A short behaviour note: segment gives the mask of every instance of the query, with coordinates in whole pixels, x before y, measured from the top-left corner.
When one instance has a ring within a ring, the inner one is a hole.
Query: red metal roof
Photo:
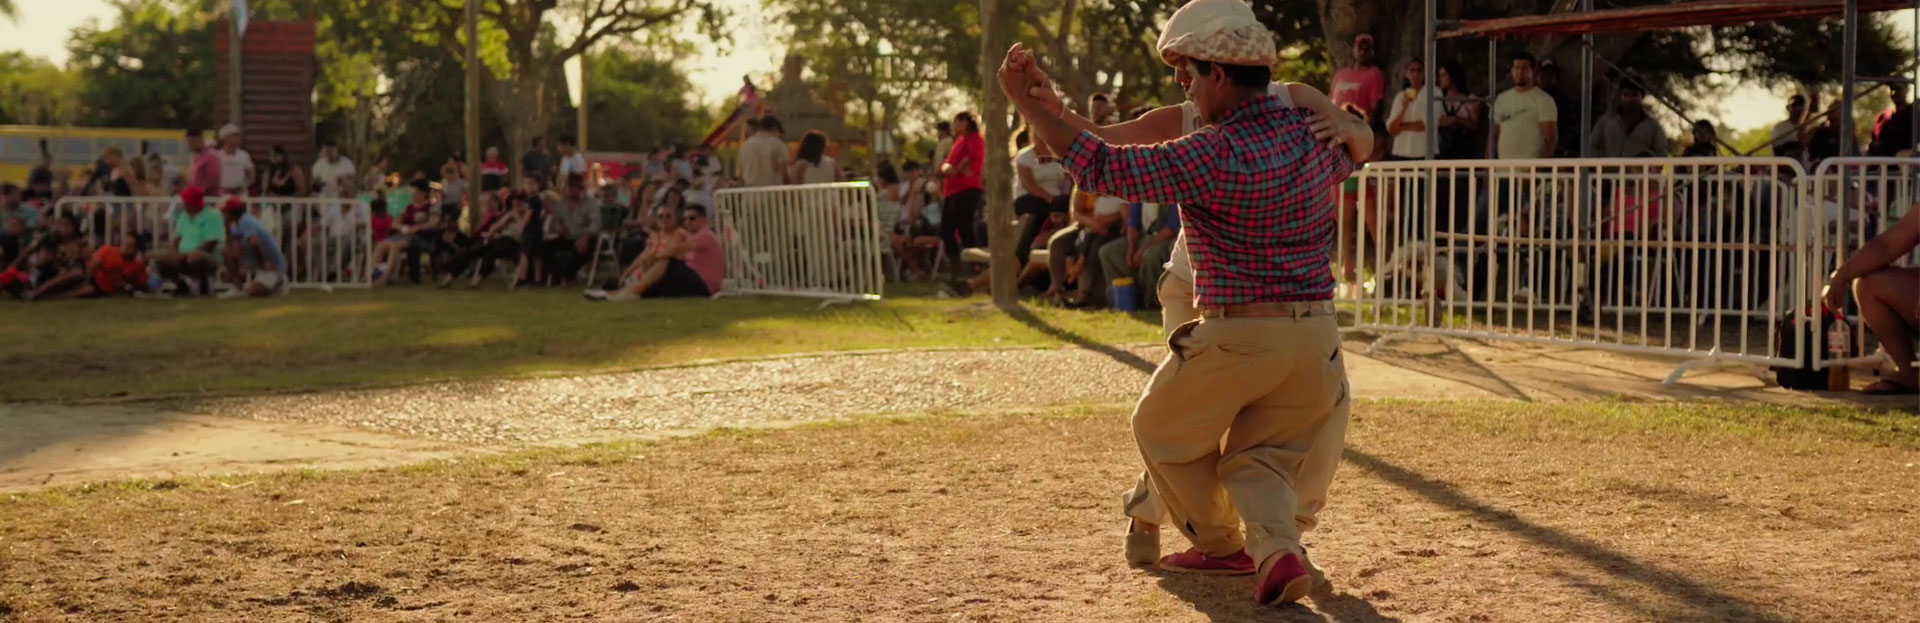
[[[1535,35],[1562,35],[1619,32],[1633,32],[1703,26],[1714,26],[1838,16],[1844,12],[1844,0],[1698,0],[1663,5],[1569,13],[1466,21],[1454,28],[1438,32],[1438,38],[1477,36],[1499,37]],[[1914,8],[1913,0],[1858,0],[1858,6],[1862,13]]]

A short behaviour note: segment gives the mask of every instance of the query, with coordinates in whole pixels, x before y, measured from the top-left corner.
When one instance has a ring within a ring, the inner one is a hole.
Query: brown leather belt
[[[1332,316],[1335,312],[1333,301],[1308,301],[1306,302],[1262,302],[1230,305],[1218,308],[1205,308],[1200,310],[1200,317],[1217,319],[1234,318],[1303,318]]]

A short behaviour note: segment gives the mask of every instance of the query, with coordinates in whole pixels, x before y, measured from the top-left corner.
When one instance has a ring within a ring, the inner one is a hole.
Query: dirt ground
[[[469,381],[371,389],[110,405],[0,405],[0,478],[0,493],[126,477],[150,478],[314,468],[333,469],[407,464],[474,450],[497,451],[532,444],[570,444],[682,434],[720,427],[776,425],[875,414],[916,413],[947,408],[990,410],[1133,401],[1164,349],[1156,346],[1120,347],[1099,345],[1085,348],[916,351],[787,357],[597,375]],[[1364,341],[1349,342],[1350,370],[1356,395],[1362,398],[1541,401],[1734,399],[1758,404],[1821,405],[1848,404],[1913,408],[1912,398],[1866,401],[1855,395],[1811,395],[1769,389],[1745,370],[1701,371],[1672,387],[1659,384],[1677,362],[1588,350],[1453,340],[1398,342],[1367,357]],[[1033,370],[1046,370],[1046,384],[1035,383]]]
[[[1485,400],[1452,403],[1376,401],[1359,406],[1331,505],[1308,542],[1334,582],[1303,605],[1276,610],[1252,605],[1250,579],[1167,576],[1121,563],[1117,493],[1139,469],[1122,413],[1106,409],[876,419],[526,453],[380,470],[297,473],[54,490],[0,499],[0,620],[41,621],[1336,621],[1340,622],[1739,621],[1920,621],[1914,590],[1920,579],[1920,425],[1909,415],[1727,404],[1663,404],[1613,400],[1577,404]]]

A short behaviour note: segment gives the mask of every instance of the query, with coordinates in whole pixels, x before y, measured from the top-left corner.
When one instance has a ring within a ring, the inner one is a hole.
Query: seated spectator
[[[0,271],[17,264],[22,259],[24,250],[28,248],[31,241],[31,236],[20,219],[15,217],[0,215]]]
[[[717,234],[712,229],[706,206],[696,204],[687,206],[682,213],[683,228],[689,232],[688,242],[690,246],[685,261],[686,265],[701,278],[706,287],[707,296],[716,295],[723,291],[726,266],[724,249]]]
[[[472,243],[455,254],[449,263],[448,272],[455,277],[466,272],[476,262],[480,262],[468,286],[477,287],[492,275],[495,266],[499,261],[512,260],[521,257],[521,236],[532,213],[527,196],[522,193],[512,193],[509,198],[510,208],[491,220],[483,221],[482,226],[477,228]]]
[[[1127,202],[1123,199],[1084,193],[1076,189],[1073,193],[1073,225],[1055,233],[1048,243],[1049,258],[1050,288],[1043,296],[1051,301],[1068,306],[1095,305],[1103,297],[1105,286],[1099,261],[1088,261],[1094,254],[1094,250],[1120,234],[1119,229]],[[1070,283],[1077,284],[1077,295],[1070,299],[1063,295],[1065,286]]]
[[[94,252],[86,267],[86,273],[92,279],[58,297],[80,298],[131,294],[145,291],[149,285],[146,263],[140,259],[144,246],[136,232],[129,231],[122,234],[118,244],[104,244]]]
[[[487,147],[485,151],[485,158],[481,166],[481,189],[491,194],[505,189],[506,180],[510,172],[508,165],[500,159],[498,147]]]
[[[1143,293],[1156,286],[1158,279],[1171,255],[1172,245],[1180,230],[1177,207],[1171,205],[1161,206],[1162,210],[1151,223],[1144,223],[1144,205],[1132,202],[1127,209],[1125,238],[1108,241],[1098,252],[1104,275],[1111,280],[1126,277],[1135,278],[1136,293]],[[1151,305],[1157,305],[1157,296],[1145,296],[1143,301]]]
[[[1034,217],[1040,226],[1031,239],[1022,238],[1018,248],[1026,252],[1027,259],[1020,263],[1021,268],[1017,281],[1020,286],[1028,286],[1049,276],[1049,263],[1031,258],[1031,250],[1046,248],[1053,235],[1071,224],[1070,216],[1072,199],[1070,194],[1060,194],[1054,196],[1044,217]],[[973,291],[988,288],[992,282],[990,269],[964,282],[967,287],[957,292],[962,296],[971,296]],[[937,240],[931,248],[937,250]]]
[[[434,218],[430,192],[416,192],[410,197],[411,201],[392,228],[388,239],[376,248],[376,267],[373,280],[373,286],[384,286],[399,268],[399,263],[404,260],[410,264],[409,273],[415,284],[419,283],[419,253],[424,252],[437,245],[437,222]]]
[[[1070,194],[1071,184],[1064,167],[1045,144],[1029,145],[1028,131],[1024,128],[1015,133],[1016,154],[1013,159],[1015,169],[1014,200],[1015,215],[1024,219],[1017,247],[1017,260],[1022,267],[1027,265],[1031,249],[1028,243],[1037,235],[1051,214],[1051,207],[1055,197]]]
[[[895,224],[891,243],[896,256],[900,257],[911,279],[924,279],[931,269],[934,254],[940,251],[942,243],[939,237],[939,222],[941,206],[928,189],[929,180],[923,176],[921,165],[908,160],[901,168],[902,179],[884,191],[900,206],[901,217]]]
[[[78,218],[71,214],[63,214],[57,219],[54,231],[41,236],[28,253],[27,265],[22,272],[27,278],[26,288],[21,295],[28,301],[67,297],[85,284],[87,274],[86,267],[87,250],[85,237],[80,234]]]
[[[553,242],[546,255],[552,260],[550,280],[556,285],[575,283],[580,270],[592,254],[594,242],[601,230],[600,219],[600,205],[597,199],[586,194],[584,187],[568,184],[563,195],[550,210],[555,218],[548,222],[558,226],[546,232]]]
[[[628,301],[647,298],[705,297],[712,294],[703,276],[692,269],[687,262],[695,248],[695,241],[691,233],[681,227],[681,215],[663,208],[656,213],[657,230],[650,238],[649,248],[624,272],[619,288],[611,292],[599,289],[589,290],[583,294],[591,301]],[[717,257],[717,247],[714,254],[706,257]]]
[[[174,215],[172,229],[176,244],[172,251],[156,252],[151,261],[157,267],[162,278],[176,286],[175,293],[211,295],[210,282],[221,265],[227,233],[223,217],[215,211],[205,209],[205,194],[197,186],[190,186],[179,194],[181,210]]]
[[[629,205],[626,218],[621,220],[620,241],[617,247],[616,258],[619,266],[627,266],[645,249],[649,233],[652,229],[655,206],[650,198],[654,193],[657,182],[649,180],[641,184],[639,188],[629,199]]]
[[[1912,395],[1920,392],[1920,376],[1913,365],[1915,358],[1915,338],[1920,335],[1920,268],[1896,266],[1896,262],[1910,254],[1920,245],[1920,204],[1913,207],[1895,224],[1872,240],[1845,261],[1833,276],[1824,293],[1825,301],[1829,309],[1843,309],[1848,292],[1852,293],[1862,319],[1895,365],[1897,373],[1862,389],[1865,393],[1877,395]]]
[[[1693,141],[1682,154],[1683,157],[1717,157],[1721,155],[1721,151],[1716,130],[1712,122],[1703,119],[1694,121],[1692,128],[1692,135]]]
[[[24,200],[24,195],[21,188],[9,182],[0,185],[0,193],[4,198],[0,204],[0,218],[11,218],[20,220],[23,227],[27,230],[35,230],[40,228],[42,224],[42,213],[40,208],[31,203]]]
[[[229,280],[236,288],[220,294],[222,299],[241,296],[264,297],[286,293],[290,274],[287,260],[273,234],[256,218],[247,212],[246,203],[239,197],[230,196],[221,211],[228,231],[228,242],[225,249],[226,265]]]
[[[316,230],[310,227],[301,237],[309,240],[315,235],[324,236],[317,242],[305,242],[310,245],[317,244],[320,265],[324,268],[327,281],[335,281],[342,271],[350,271],[362,229],[370,226],[368,207],[356,201],[353,187],[355,183],[350,177],[345,179],[332,191],[340,195],[341,202],[337,209],[325,209],[322,213],[320,227]],[[390,228],[391,219],[389,215],[388,220]]]

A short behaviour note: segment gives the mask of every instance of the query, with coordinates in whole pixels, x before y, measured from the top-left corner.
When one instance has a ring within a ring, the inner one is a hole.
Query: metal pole
[[[1426,147],[1424,158],[1431,161],[1436,157],[1438,134],[1438,113],[1437,100],[1434,95],[1437,90],[1437,0],[1425,0],[1426,16],[1423,62],[1424,83],[1426,96],[1421,104],[1425,109]]]
[[[229,72],[229,122],[244,129],[242,110],[242,50],[244,34],[239,27],[239,16],[237,12],[229,15],[230,27],[229,31],[230,39],[228,64]]]
[[[464,23],[466,41],[465,58],[465,135],[467,163],[467,199],[471,210],[477,215],[482,207],[482,191],[480,181],[480,169],[484,154],[481,147],[480,116],[480,65],[478,53],[478,17],[480,0],[466,0]],[[476,218],[474,226],[479,224]]]
[[[1592,126],[1594,74],[1593,34],[1582,34],[1582,73],[1580,125],[1576,129],[1579,142],[1579,155],[1583,158],[1590,157],[1592,153],[1590,130]],[[1583,14],[1592,12],[1592,0],[1582,0],[1581,10]]]
[[[591,53],[590,48],[581,52],[580,59],[580,88],[579,99],[576,103],[577,107],[577,149],[584,154],[588,149],[590,90],[589,84],[590,78]]]
[[[1857,52],[1859,21],[1858,0],[1846,0],[1843,35],[1843,65],[1842,69],[1844,78],[1842,98],[1839,104],[1843,116],[1839,140],[1840,156],[1844,157],[1852,155],[1854,147],[1855,119],[1852,110],[1856,93],[1857,64],[1856,60]]]
[[[1920,0],[1916,0],[1913,12],[1913,41],[1916,58],[1915,68],[1911,77],[1913,81],[1909,85],[1909,104],[1912,115],[1912,123],[1910,123],[1910,138],[1909,149],[1920,148],[1920,106],[1915,106],[1911,104],[1916,96],[1920,96]]]
[[[1489,125],[1484,129],[1487,137],[1487,159],[1497,158],[1497,145],[1494,140],[1494,133],[1490,124],[1498,123],[1494,116],[1493,108],[1498,96],[1497,40],[1489,36],[1488,41],[1488,82],[1489,86],[1486,96],[1487,110],[1486,119]]]

